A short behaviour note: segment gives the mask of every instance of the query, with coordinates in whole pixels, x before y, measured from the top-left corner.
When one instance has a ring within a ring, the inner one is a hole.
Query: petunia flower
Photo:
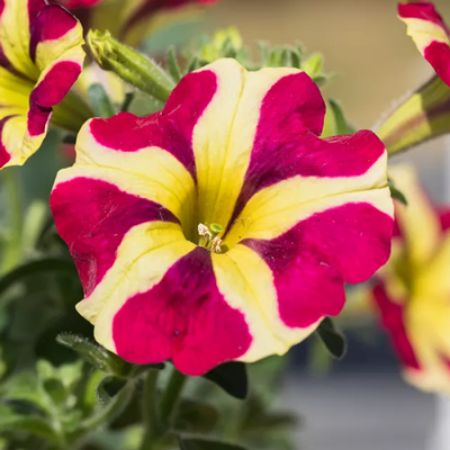
[[[403,365],[405,378],[413,384],[427,391],[450,392],[450,210],[439,210],[432,205],[424,193],[412,168],[402,166],[392,171],[392,176],[396,186],[407,196],[408,206],[396,204],[397,233],[393,245],[392,255],[388,264],[379,274],[373,294],[385,327],[391,337],[396,351]]]
[[[450,46],[449,29],[432,2],[422,1],[421,2],[401,3],[398,6],[398,12],[400,19],[406,23],[407,27],[408,35],[411,36],[420,52],[431,65],[443,82],[450,86]]]
[[[76,144],[77,158],[73,167],[59,171],[51,197],[51,206],[59,234],[66,242],[75,261],[86,296],[77,306],[78,311],[94,324],[97,341],[126,360],[140,364],[161,362],[170,359],[184,374],[199,375],[229,360],[255,361],[273,354],[282,354],[312,333],[324,317],[338,315],[344,304],[344,282],[357,283],[370,277],[388,258],[393,224],[393,209],[386,178],[386,151],[381,141],[370,131],[320,140],[326,108],[318,88],[304,72],[289,68],[269,68],[249,73],[234,59],[221,59],[183,78],[171,95],[163,111],[143,118],[125,112],[108,119],[92,119],[81,130]]]
[[[43,0],[0,0],[0,94],[2,99],[0,113],[0,167],[23,164],[40,146],[46,134],[53,107],[62,101],[80,74],[84,58],[82,32],[81,26],[73,16],[60,6]],[[60,110],[61,122],[71,119],[64,117],[64,111]]]

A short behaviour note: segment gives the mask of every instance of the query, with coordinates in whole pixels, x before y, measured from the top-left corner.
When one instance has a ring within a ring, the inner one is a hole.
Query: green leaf
[[[408,205],[408,201],[404,193],[397,188],[394,183],[392,179],[388,179],[388,184],[390,191],[391,197],[395,200],[399,201],[402,204],[406,206]]]
[[[339,103],[332,99],[327,100],[327,106],[324,127],[322,134],[322,137],[326,137],[340,135],[344,135],[354,133],[355,131],[354,127],[351,126],[346,119]]]
[[[167,54],[167,64],[169,72],[172,77],[177,84],[180,80],[182,76],[181,70],[177,60],[176,52],[174,46],[171,46],[168,51]]]
[[[102,396],[103,400],[97,409],[93,412],[91,416],[82,421],[77,427],[74,436],[78,436],[82,435],[88,431],[97,429],[111,423],[121,415],[127,407],[132,399],[136,388],[136,380],[134,379],[128,380],[125,384],[120,380],[110,378],[106,378],[99,387],[99,392],[102,388],[103,390]],[[119,390],[114,395],[108,399],[109,393],[105,392],[112,386],[107,386],[108,383],[116,384],[115,389],[121,386]]]
[[[59,258],[43,258],[43,259],[32,261],[22,265],[4,275],[0,280],[0,295],[16,283],[27,277],[46,272],[54,272],[61,271],[74,272],[74,267],[71,261]]]
[[[226,392],[232,396],[239,399],[245,399],[248,392],[248,381],[246,368],[245,364],[238,362],[230,362],[217,367],[205,375],[206,378],[219,386]]]
[[[27,415],[19,415],[5,405],[0,404],[0,433],[28,433],[51,442],[57,442],[58,440],[56,435],[50,424],[42,417]]]
[[[314,53],[308,57],[306,61],[302,64],[302,68],[311,78],[315,78],[323,75],[324,60],[323,56],[319,53]]]
[[[329,105],[333,112],[335,118],[336,128],[336,134],[339,135],[351,134],[355,132],[355,128],[349,124],[345,117],[342,109],[339,103],[333,99],[329,99]]]
[[[436,137],[450,133],[450,88],[436,76],[434,77],[415,91],[405,100],[396,106],[391,113],[382,120],[376,131],[385,144],[390,155],[403,151]]]
[[[335,358],[339,359],[343,357],[345,353],[346,349],[346,344],[344,336],[339,332],[337,331],[333,322],[330,318],[325,318],[319,326],[317,330],[318,334],[325,346],[328,350]]]
[[[92,342],[86,338],[68,333],[62,333],[57,336],[57,341],[61,344],[71,349],[76,352],[85,360],[97,368],[108,373],[121,377],[127,376],[130,373],[132,366],[121,359],[104,348]]]
[[[211,440],[192,438],[178,437],[179,446],[180,450],[245,450],[245,448],[241,446],[233,444],[223,443],[225,442]]]
[[[43,411],[47,411],[48,407],[48,402],[45,395],[40,388],[38,379],[35,373],[29,371],[17,373],[1,385],[1,390],[0,392],[2,400],[13,402],[25,403],[31,405],[35,408],[38,408]]]
[[[43,382],[43,387],[52,400],[56,405],[63,405],[66,400],[68,393],[65,388],[62,382],[55,378],[51,378],[53,379],[48,379]]]
[[[113,116],[116,112],[113,105],[106,92],[103,86],[99,83],[95,83],[90,86],[88,90],[88,95],[90,100],[90,104],[95,115],[99,117],[107,118]]]
[[[188,399],[181,399],[178,408],[175,425],[175,429],[179,431],[189,432],[204,433],[210,432],[214,427],[218,421],[219,415],[215,408],[208,404]]]

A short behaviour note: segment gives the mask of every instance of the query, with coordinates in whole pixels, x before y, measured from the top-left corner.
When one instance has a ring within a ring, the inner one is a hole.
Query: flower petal
[[[405,305],[397,300],[394,301],[389,298],[382,284],[378,284],[373,290],[374,298],[381,314],[382,325],[389,333],[391,337],[393,345],[402,363],[410,370],[420,370],[421,366],[418,360],[407,333],[405,325]]]
[[[434,209],[430,201],[425,195],[414,170],[410,165],[393,166],[389,174],[397,188],[405,195],[407,199],[411,199],[407,205],[396,204],[396,219],[399,230],[402,237],[405,241],[407,246],[410,263],[416,266],[424,264],[432,255],[438,246],[441,232],[441,225]]]
[[[442,18],[432,3],[422,1],[422,2],[401,3],[398,7],[398,12],[400,19],[406,23],[408,30],[408,35],[411,36],[419,50],[425,58],[432,66],[440,78],[448,85],[450,85],[450,43],[448,29]]]
[[[172,214],[159,205],[144,198],[135,196],[121,190],[117,186],[98,179],[77,177],[63,182],[60,178],[51,194],[51,206],[58,232],[66,242],[77,266],[85,293],[88,297],[101,281],[116,259],[118,247],[130,229],[139,224],[162,220],[172,222],[177,222]],[[136,252],[142,250],[137,247]]]
[[[315,137],[313,141],[304,137],[302,147],[298,150],[299,158],[305,162],[297,167],[300,174],[275,183],[261,189],[252,196],[234,222],[226,238],[226,244],[230,247],[243,239],[273,239],[288,231],[299,222],[321,211],[348,203],[357,203],[366,202],[371,203],[383,213],[393,216],[393,206],[387,188],[386,172],[387,158],[381,142],[371,132],[362,132],[354,135],[336,138],[326,141],[322,141]]]
[[[121,308],[114,315],[112,321],[112,332],[114,343],[114,349],[122,358],[135,363],[155,363],[171,359],[179,370],[190,375],[201,375],[223,362],[237,358],[245,352],[250,344],[251,337],[241,313],[228,305],[217,288],[209,252],[201,248],[197,248],[173,264],[159,281],[147,289],[132,291]],[[103,337],[111,332],[105,330],[111,327],[110,301],[96,324],[96,338],[104,344]]]
[[[342,279],[334,274],[331,268],[320,265],[314,256],[305,251],[290,265],[283,265],[284,273],[278,270],[285,259],[280,254],[291,249],[279,248],[270,252],[270,257],[266,258],[266,254],[254,250],[245,245],[237,245],[224,254],[214,254],[212,258],[218,287],[228,304],[242,313],[248,325],[252,340],[251,346],[239,359],[246,362],[252,362],[273,354],[284,354],[291,346],[300,342],[312,333],[325,315],[334,314],[342,307],[344,296]]]
[[[60,6],[41,0],[3,0],[0,9],[0,45],[1,49],[0,86],[0,93],[2,97],[2,107],[0,111],[0,119],[8,119],[2,130],[1,143],[4,155],[0,167],[6,165],[20,165],[39,148],[44,138],[52,112],[52,107],[61,102],[80,74],[84,58],[82,47],[83,42],[81,25],[71,14]],[[15,133],[8,130],[16,125]]]
[[[186,230],[195,228],[193,213],[196,205],[194,180],[186,167],[177,158],[176,148],[183,148],[176,135],[161,125],[157,117],[140,118],[124,112],[109,119],[93,119],[84,125],[78,135],[76,147],[77,156],[75,165],[59,173],[59,180],[81,176],[85,176],[102,179],[119,187],[128,193],[149,199],[161,205],[177,217]]]
[[[258,253],[272,270],[277,293],[280,315],[287,327],[306,327],[329,315],[337,315],[343,307],[345,298],[343,287],[344,282],[355,283],[366,280],[386,261],[389,255],[389,237],[392,232],[392,219],[368,203],[361,201],[346,204],[317,213],[302,221],[281,236],[271,239],[251,239],[243,242]]]
[[[195,127],[193,143],[199,193],[200,222],[205,223],[217,222],[226,228],[229,222],[248,170],[264,161],[264,166],[276,155],[265,149],[270,148],[269,142],[283,146],[293,134],[303,134],[307,132],[320,133],[323,125],[324,113],[324,104],[318,89],[306,74],[295,69],[283,68],[269,68],[254,72],[247,72],[235,61],[228,58],[214,62],[200,71],[213,73],[217,80],[217,91]]]

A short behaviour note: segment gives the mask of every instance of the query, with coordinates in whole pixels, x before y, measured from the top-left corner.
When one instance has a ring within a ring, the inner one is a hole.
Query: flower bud
[[[139,52],[113,38],[109,31],[90,30],[87,37],[87,41],[90,49],[95,60],[103,69],[115,72],[119,76],[127,82],[157,99],[162,101],[166,101],[172,90],[174,85],[170,77],[156,62]]]

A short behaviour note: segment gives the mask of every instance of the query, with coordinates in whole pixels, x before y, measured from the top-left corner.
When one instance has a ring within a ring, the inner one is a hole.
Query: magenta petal
[[[356,283],[368,279],[388,258],[390,251],[390,239],[393,227],[393,219],[368,204],[348,204],[315,214],[310,218],[302,222],[283,235],[270,241],[250,240],[244,242],[261,255],[272,270],[277,291],[280,313],[287,325],[304,327],[312,324],[324,316],[339,314],[344,304],[345,298],[343,287],[344,282]]]
[[[72,29],[77,26],[77,19],[66,10],[57,5],[49,5],[45,7],[43,5],[36,8],[34,14],[29,16],[34,18],[32,23],[30,45],[30,58],[35,61],[37,44],[49,40],[54,40],[60,38]]]
[[[383,285],[379,284],[374,288],[373,294],[381,314],[382,322],[383,327],[389,332],[395,349],[399,357],[405,366],[415,369],[420,370],[421,368],[410,341],[407,334],[404,322],[404,309],[401,305],[394,302],[388,297]]]
[[[442,17],[431,2],[423,1],[417,1],[419,2],[401,3],[398,6],[398,13],[401,18],[408,18],[419,19],[431,22],[445,29],[447,28],[445,23]]]
[[[425,48],[424,55],[425,59],[430,63],[435,70],[437,74],[446,84],[450,86],[450,46],[446,43],[434,41],[429,45]]]
[[[392,218],[369,204],[363,203],[356,203],[334,208],[314,215],[309,219],[300,223],[297,228],[303,242],[315,248],[322,254],[326,255],[333,266],[337,268],[347,283],[357,283],[367,280],[387,261],[390,254],[390,246],[394,223]]]
[[[450,209],[448,208],[438,209],[437,213],[439,217],[441,224],[442,229],[444,232],[450,229]]]
[[[52,112],[51,108],[44,108],[37,105],[31,105],[28,112],[27,121],[28,132],[30,136],[38,136],[44,133],[51,116]]]
[[[58,232],[67,244],[76,264],[83,285],[85,296],[89,295],[115,261],[117,248],[128,231],[135,225],[155,220],[176,221],[171,213],[159,205],[146,199],[137,197],[120,190],[115,186],[103,181],[86,178],[77,178],[58,184],[52,192],[50,202]]]
[[[11,115],[0,120],[0,167],[3,167],[11,158],[11,156],[3,143],[2,137],[3,129],[5,125],[5,124],[11,117]]]
[[[242,314],[229,306],[218,290],[213,271],[209,252],[198,247],[171,267],[159,284],[148,291],[131,297],[115,316],[113,324],[113,336],[117,352],[122,357],[131,362],[141,364],[162,362],[168,359],[172,359],[176,367],[184,373],[191,375],[202,375],[221,363],[237,358],[245,353],[251,342],[251,337]]]
[[[82,69],[78,63],[67,61],[63,61],[55,64],[45,76],[33,90],[31,96],[31,102],[42,107],[51,107],[61,102],[77,79],[80,74]]]
[[[157,146],[173,154],[193,174],[195,167],[192,145],[193,130],[203,112],[210,102],[217,88],[216,77],[212,71],[203,71],[198,73],[191,73],[184,78],[173,91],[163,111],[150,116],[141,118],[128,113],[121,113],[109,119],[95,119],[91,121],[90,126],[91,132],[99,144],[120,151],[136,151],[146,147]]]
[[[306,328],[326,316],[334,316],[340,313],[344,305],[345,297],[342,277],[329,263],[324,256],[319,255],[314,249],[303,244],[297,232],[294,230],[272,241],[249,241],[245,243],[259,253],[272,270],[278,300],[280,317],[287,326]]]

